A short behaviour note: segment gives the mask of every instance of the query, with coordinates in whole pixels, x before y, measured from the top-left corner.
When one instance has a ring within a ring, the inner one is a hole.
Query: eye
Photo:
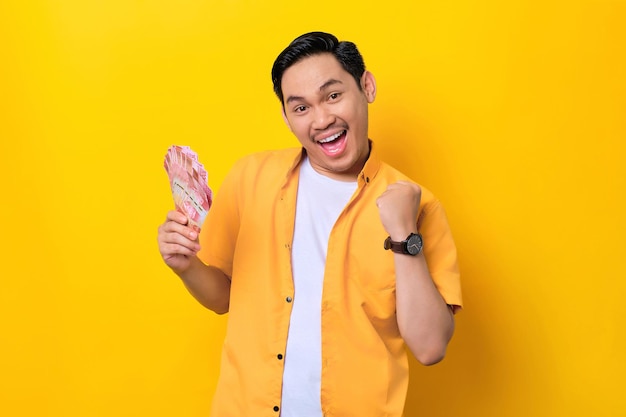
[[[298,105],[300,106],[295,107],[293,111],[296,113],[301,113],[305,111],[306,111],[306,106],[302,105]]]
[[[337,100],[339,98],[340,94],[341,93],[336,92],[329,94],[329,99],[332,101]]]

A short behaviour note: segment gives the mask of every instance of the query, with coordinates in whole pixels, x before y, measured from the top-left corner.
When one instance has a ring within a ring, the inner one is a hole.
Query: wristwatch
[[[422,250],[423,246],[423,242],[421,234],[417,233],[411,233],[404,241],[398,242],[391,240],[391,237],[387,237],[387,238],[384,242],[384,250],[390,250],[395,253],[406,254],[414,256],[418,255]]]

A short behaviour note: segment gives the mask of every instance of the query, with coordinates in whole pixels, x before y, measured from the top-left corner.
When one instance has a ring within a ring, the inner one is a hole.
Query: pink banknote
[[[165,157],[164,166],[168,175],[174,201],[176,209],[186,215],[189,219],[189,225],[196,230],[199,231],[212,204],[212,191],[207,184],[208,180],[208,175],[204,167],[198,160],[197,154],[187,146],[180,146],[174,145],[169,148]]]

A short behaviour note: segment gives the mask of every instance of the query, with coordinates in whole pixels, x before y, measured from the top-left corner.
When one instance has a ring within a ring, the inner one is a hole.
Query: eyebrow
[[[340,80],[334,79],[330,79],[325,82],[319,87],[319,91],[321,92],[330,87],[336,84],[342,84],[344,83]],[[304,100],[304,97],[298,96],[290,96],[286,99],[285,103],[288,104],[295,101],[300,101]]]
[[[335,79],[330,79],[327,81],[319,87],[319,90],[320,92],[334,85],[335,84],[342,84],[342,81]]]

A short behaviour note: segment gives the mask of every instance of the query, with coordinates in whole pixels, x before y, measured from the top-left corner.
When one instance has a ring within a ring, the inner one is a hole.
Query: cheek
[[[358,110],[355,115],[356,119],[362,127],[363,126],[367,126],[368,120],[368,109],[367,107],[363,107]]]
[[[356,122],[359,122],[363,120],[364,112],[364,107],[356,103],[342,103],[342,107],[338,111],[338,115],[341,115],[341,118],[353,124]],[[365,107],[365,112],[367,111],[367,107]]]
[[[296,121],[291,123],[291,130],[294,135],[301,141],[305,140],[303,139],[308,139],[309,135],[308,126],[304,120],[298,120]]]

